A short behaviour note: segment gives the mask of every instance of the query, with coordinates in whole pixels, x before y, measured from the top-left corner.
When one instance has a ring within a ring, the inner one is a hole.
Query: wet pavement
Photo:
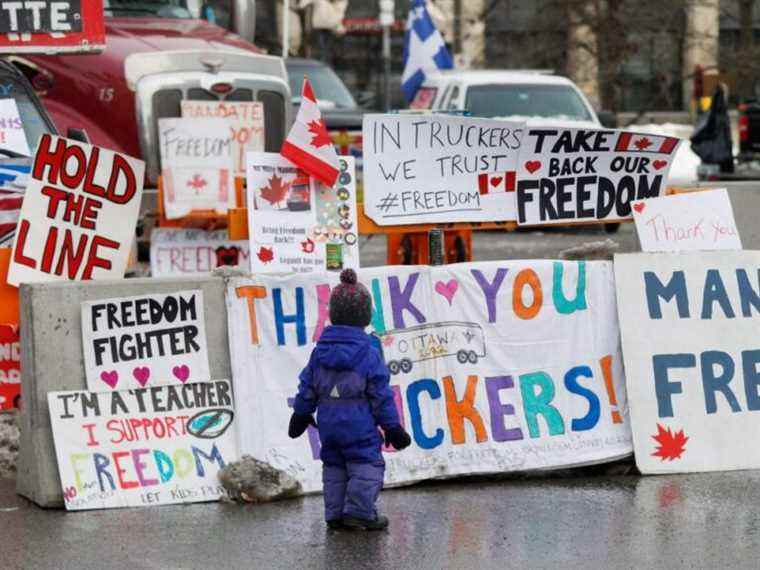
[[[388,532],[375,533],[327,531],[322,520],[321,495],[262,505],[207,504],[68,513],[42,510],[15,496],[11,481],[0,481],[0,527],[3,549],[0,566],[7,569],[26,568],[129,569],[186,568],[386,569],[605,568],[757,568],[760,541],[760,472],[747,471],[683,476],[481,480],[469,479],[383,491],[380,507],[392,519]]]

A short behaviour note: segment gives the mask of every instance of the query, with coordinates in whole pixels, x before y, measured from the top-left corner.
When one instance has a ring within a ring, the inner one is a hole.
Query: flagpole
[[[287,59],[289,51],[289,27],[290,5],[290,0],[283,0],[283,24],[282,57]]]

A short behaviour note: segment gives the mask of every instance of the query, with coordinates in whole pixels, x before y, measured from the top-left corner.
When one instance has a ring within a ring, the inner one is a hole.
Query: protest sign
[[[364,175],[364,212],[379,225],[393,225],[445,222],[502,221],[515,219],[514,189],[518,155],[520,151],[524,123],[475,118],[437,115],[374,115],[364,115],[363,125]]]
[[[4,156],[20,156],[29,157],[31,153],[15,99],[9,98],[7,99],[0,99],[0,149],[11,152]]]
[[[160,150],[163,186],[163,202],[166,219],[176,219],[188,215],[194,210],[213,210],[223,215],[230,206],[234,206],[235,195],[232,154],[232,142],[229,136],[230,125],[226,119],[215,118],[207,119],[193,119],[163,118],[159,121]]]
[[[202,290],[193,290],[162,295],[158,294],[88,301],[81,304],[82,334],[86,375],[88,390],[95,392],[161,385],[210,381]]]
[[[619,220],[631,218],[631,203],[638,200],[657,197],[664,194],[668,172],[672,164],[680,140],[675,138],[613,130],[554,128],[525,128],[520,151],[516,199],[519,224],[530,225],[558,224],[594,220]]]
[[[123,277],[133,239],[141,202],[145,167],[144,162],[103,148],[51,135],[45,134],[40,139],[31,176],[25,194],[19,219],[7,282],[17,287],[22,282],[68,280],[118,279]]]
[[[371,329],[380,335],[401,420],[414,441],[403,453],[386,452],[386,483],[407,483],[435,477],[558,467],[610,460],[632,452],[618,333],[611,262],[510,261],[478,263],[432,268],[397,266],[361,270],[359,277],[374,297]],[[232,278],[227,291],[228,321],[240,450],[284,470],[300,480],[306,493],[322,489],[318,437],[313,428],[301,439],[289,440],[286,429],[300,374],[327,322],[330,290],[339,280],[335,274]],[[251,381],[251,370],[257,370],[255,381]]]
[[[760,468],[760,448],[747,443],[757,431],[760,402],[760,353],[756,333],[760,324],[760,252],[740,251],[701,252],[615,255],[615,272],[628,395],[631,407],[636,464],[644,474]]]
[[[77,391],[47,393],[58,466],[66,510],[78,510],[213,501],[227,495],[218,479],[218,472],[228,463],[237,459],[237,447],[233,428],[234,410],[231,386],[228,380],[217,380],[208,383],[97,393]]]
[[[20,368],[21,364],[19,331],[17,326],[5,324],[0,324],[0,411],[17,408],[20,401],[20,393],[21,379]]]
[[[660,197],[633,203],[633,216],[642,251],[664,251],[725,250],[740,250],[742,247],[727,189],[715,189]]]
[[[225,266],[249,268],[249,242],[244,240],[234,241],[227,238],[228,234],[227,230],[222,230],[210,232],[194,229],[155,228],[151,235],[151,246],[150,255],[152,277],[164,277],[184,275],[195,275],[208,273],[219,267]]]
[[[105,30],[103,0],[54,0],[21,2],[16,0],[1,0],[0,5],[0,53],[42,53],[46,54],[101,51],[105,46]]]
[[[333,188],[326,187],[322,182],[310,177],[277,153],[248,153],[247,183],[248,215],[252,272],[290,272],[305,273],[340,270],[349,267],[355,268],[359,266],[355,163],[353,157],[340,157],[338,178]]]
[[[246,152],[251,151],[265,151],[265,130],[263,102],[249,102],[204,101],[182,100],[181,105],[181,113],[183,118],[195,119],[200,118],[219,118],[227,120],[232,144],[231,151],[234,171],[242,176],[245,171]]]

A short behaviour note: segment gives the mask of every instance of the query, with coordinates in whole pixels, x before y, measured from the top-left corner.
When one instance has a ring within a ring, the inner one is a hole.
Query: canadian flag
[[[498,192],[511,192],[515,191],[516,171],[508,171],[501,173],[484,173],[478,175],[478,185],[480,195]]]
[[[313,90],[306,76],[303,82],[301,102],[296,119],[290,132],[281,149],[281,155],[329,187],[333,186],[339,174],[339,162],[338,157],[321,115]]]
[[[622,132],[619,137],[615,150],[619,152],[641,152],[652,153],[671,154],[675,149],[680,141],[678,138],[645,134],[639,134],[628,132]]]

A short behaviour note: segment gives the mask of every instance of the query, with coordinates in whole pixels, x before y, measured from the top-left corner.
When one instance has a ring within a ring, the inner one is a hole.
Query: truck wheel
[[[467,363],[468,359],[468,355],[467,351],[463,350],[459,350],[457,353],[457,359],[460,364],[464,364]]]
[[[399,373],[400,367],[399,362],[394,360],[391,360],[388,364],[388,366],[389,370],[392,375],[395,375]]]
[[[475,351],[469,351],[468,354],[468,361],[472,364],[476,364],[478,360],[478,357]]]
[[[407,358],[405,358],[400,361],[400,368],[403,373],[409,373],[412,369],[413,365],[411,360]]]

